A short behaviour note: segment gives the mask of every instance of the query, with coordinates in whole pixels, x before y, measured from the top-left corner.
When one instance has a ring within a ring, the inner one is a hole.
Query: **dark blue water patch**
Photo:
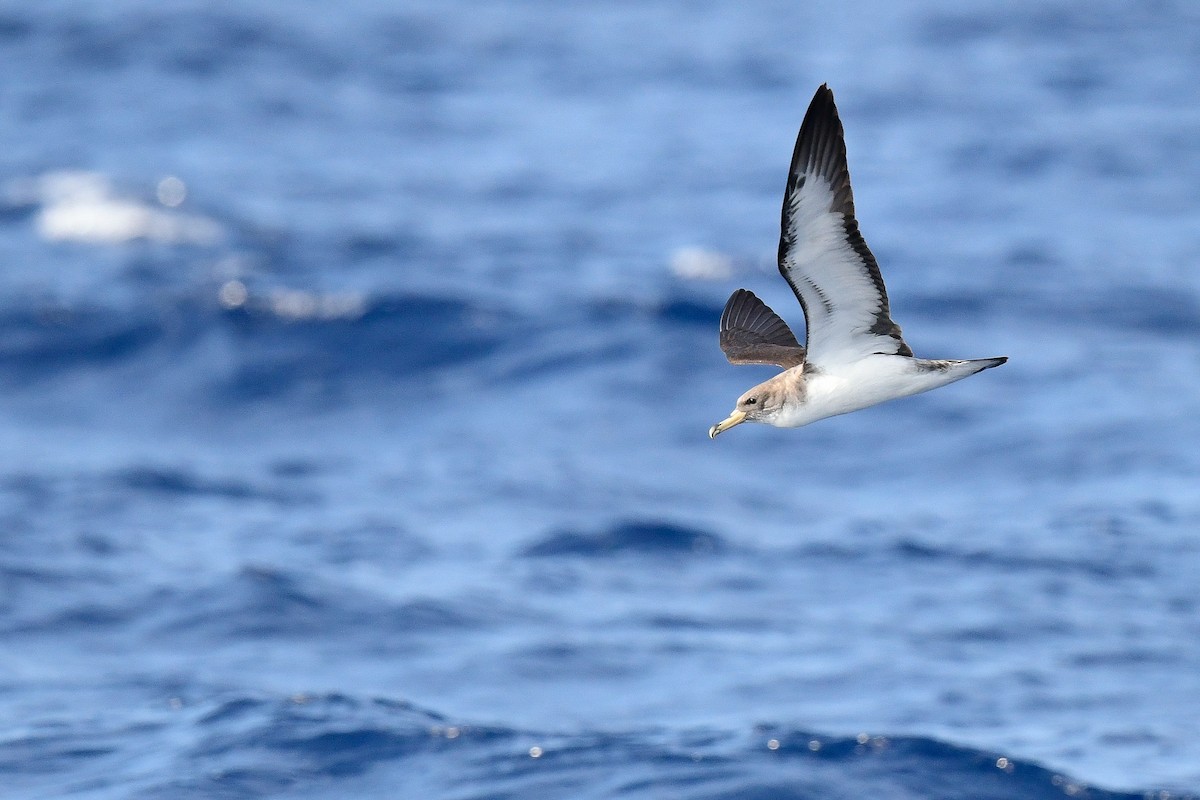
[[[1093,669],[1098,668],[1125,667],[1158,664],[1180,664],[1182,671],[1188,668],[1182,664],[1182,655],[1177,652],[1140,648],[1131,648],[1122,650],[1109,650],[1084,653],[1071,657],[1070,662],[1076,665]]]
[[[716,305],[692,299],[682,298],[669,298],[655,308],[655,317],[667,323],[694,326],[703,326],[715,329],[720,318],[721,308]]]
[[[678,288],[665,291],[658,298],[644,298],[640,301],[610,298],[586,303],[583,307],[589,327],[596,325],[612,326],[640,319],[650,319],[668,326],[684,325],[689,327],[699,325],[716,327],[724,304],[683,293]]]
[[[903,539],[892,546],[893,553],[903,560],[924,561],[944,561],[957,563],[969,568],[994,568],[1009,572],[1024,573],[1035,571],[1055,574],[1080,573],[1104,580],[1130,578],[1153,578],[1156,573],[1155,567],[1147,562],[1118,561],[1109,557],[1099,557],[1094,560],[1053,556],[1028,555],[1018,552],[998,552],[987,550],[960,550],[928,544],[909,539]]]
[[[717,349],[716,330],[722,307],[716,303],[687,296],[669,289],[661,295],[636,302],[609,298],[582,302],[573,307],[558,307],[528,318],[524,336],[506,351],[507,357],[489,375],[489,379],[515,384],[569,373],[617,367],[620,375],[628,375],[639,367],[650,367],[650,374],[638,381],[644,388],[646,380],[664,380],[676,387],[679,372],[694,373]]]
[[[55,483],[52,477],[24,472],[13,472],[0,479],[0,489],[3,499],[3,511],[10,512],[15,510],[26,511],[43,510],[55,495]]]
[[[1126,286],[1089,298],[1078,298],[1072,307],[1076,314],[1085,314],[1087,320],[1105,325],[1113,335],[1123,330],[1135,330],[1167,336],[1184,336],[1194,340],[1200,335],[1200,298],[1175,290],[1148,286],[1132,287]]]
[[[626,653],[614,654],[585,641],[556,640],[548,643],[537,644],[515,650],[510,656],[513,669],[518,674],[533,678],[544,674],[549,670],[561,671],[578,679],[597,679],[619,675],[628,675],[633,668],[625,657]]]
[[[281,490],[262,487],[244,479],[228,479],[204,477],[187,468],[155,465],[140,465],[121,470],[113,477],[113,482],[118,490],[177,498],[207,497],[235,501],[261,500],[287,504],[310,504],[319,499],[314,494],[293,489]]]
[[[6,43],[19,40],[24,38],[30,34],[32,30],[32,26],[28,20],[14,14],[6,13],[0,16],[0,39]]]
[[[327,471],[328,465],[317,459],[303,458],[282,458],[274,461],[270,464],[269,469],[272,476],[285,480],[301,480],[320,475]]]
[[[286,698],[238,697],[226,699],[203,711],[195,720],[195,726],[209,734],[222,731],[242,733],[256,745],[308,752],[320,755],[357,749],[356,743],[386,739],[397,741],[416,732],[422,743],[444,732],[450,724],[444,716],[408,702],[381,698],[360,699],[337,693],[315,695],[299,694]],[[210,755],[228,752],[238,748],[227,736],[215,736],[199,748],[201,753]],[[455,730],[460,733],[474,733],[476,729],[464,725]]]
[[[349,379],[374,376],[403,379],[431,370],[482,359],[507,343],[520,342],[524,330],[511,315],[452,298],[408,295],[381,297],[368,302],[360,314],[322,317],[289,318],[264,307],[252,306],[225,313],[237,350],[238,362],[220,394],[235,400],[257,400],[285,395],[307,384],[334,388]]]
[[[151,740],[165,725],[134,722],[118,723],[98,729],[94,726],[88,729],[65,722],[26,726],[21,732],[0,737],[0,776],[6,776],[5,793],[24,786],[46,786],[37,778],[42,777],[65,783],[71,782],[70,776],[77,776],[92,769],[105,770],[116,766],[116,762],[129,757],[126,749],[129,742]],[[36,796],[66,796],[61,794]],[[17,794],[11,796],[34,796]]]
[[[431,371],[478,361],[507,345],[518,349],[527,342],[530,328],[511,313],[449,297],[407,295],[367,298],[352,308],[327,306],[334,301],[298,292],[299,309],[277,306],[271,295],[252,296],[244,307],[228,311],[190,295],[135,307],[11,307],[0,309],[0,381],[20,385],[73,373],[98,374],[121,366],[136,371],[118,379],[126,387],[135,373],[143,376],[133,381],[141,389],[206,391],[222,404],[288,396],[297,390],[333,396],[350,385],[376,381],[400,382]],[[179,364],[190,365],[181,375]]]
[[[338,62],[296,35],[293,30],[289,36],[281,29],[263,25],[257,20],[206,10],[164,13],[153,12],[142,18],[126,22],[121,28],[124,49],[132,54],[149,49],[147,54],[164,70],[194,77],[209,78],[224,70],[240,71],[265,54],[293,55],[295,68],[329,76],[336,74]],[[300,50],[309,55],[307,65],[299,57]]]
[[[938,641],[958,645],[991,644],[1010,642],[1017,644],[1039,636],[1054,637],[1060,639],[1068,637],[1077,630],[1070,622],[1050,620],[1051,621],[1033,621],[1022,624],[1018,629],[1006,623],[972,625],[922,633],[926,642]]]
[[[1003,41],[1010,46],[1028,47],[1048,40],[1055,45],[1055,52],[1060,52],[1063,41],[1087,42],[1112,46],[1107,40],[1111,37],[1127,37],[1129,29],[1142,28],[1169,19],[1155,3],[1129,5],[1122,10],[1127,13],[1119,15],[1096,13],[1094,8],[1071,4],[1031,5],[1027,7],[1011,7],[1006,14],[993,15],[958,11],[930,13],[920,22],[915,32],[926,44],[959,47],[977,47],[987,40]]]
[[[579,335],[578,331],[562,329],[558,332],[544,332],[539,335],[540,341],[536,346],[516,352],[488,376],[489,380],[511,385],[522,385],[534,380],[545,379],[581,370],[630,361],[631,349],[627,342],[602,341],[591,335]]]
[[[374,641],[386,634],[398,649],[406,646],[413,636],[443,634],[499,624],[495,619],[521,614],[520,609],[473,598],[446,600],[431,598],[413,598],[400,602],[303,574],[264,565],[244,568],[226,578],[196,589],[178,590],[155,605],[157,621],[150,626],[157,634],[199,639],[205,642],[237,642],[247,637],[285,639],[326,636],[332,630],[347,638]]]
[[[112,635],[140,622],[145,618],[146,610],[155,608],[174,599],[168,591],[124,585],[120,577],[87,567],[62,572],[40,565],[33,565],[26,569],[0,568],[0,587],[15,588],[12,607],[0,620],[0,632],[13,635],[22,634],[87,637]]]
[[[288,637],[314,635],[330,630],[349,631],[370,624],[366,619],[378,611],[371,599],[323,585],[314,580],[267,567],[249,567],[211,586],[191,591],[160,606],[169,616],[155,627],[161,633],[173,635],[190,634],[204,638],[215,637],[226,641],[243,637]]]
[[[162,320],[135,310],[117,311],[101,308],[9,308],[0,311],[0,367],[6,377],[36,376],[81,366],[104,366],[138,356],[163,339],[165,332]]]
[[[32,219],[37,211],[38,207],[32,203],[18,202],[0,195],[0,223],[27,222]]]
[[[28,587],[43,587],[48,583],[57,583],[61,587],[70,583],[66,578],[46,573],[36,566],[0,561],[0,616],[4,623],[0,628],[6,628],[17,618],[16,613],[23,598],[18,595]]]
[[[999,17],[981,14],[951,14],[939,13],[930,15],[918,25],[918,35],[927,43],[933,45],[948,45],[957,46],[976,44],[999,34],[1001,21]]]
[[[367,599],[345,592],[334,594],[316,581],[265,567],[247,567],[226,579],[198,589],[177,590],[174,597],[160,605],[159,621],[151,626],[157,636],[193,636],[212,641],[226,641],[245,636],[262,638],[299,636],[364,624],[357,619],[356,611],[367,611],[371,605]]]
[[[693,614],[656,613],[646,615],[640,619],[641,623],[650,628],[662,631],[682,631],[695,630],[749,632],[765,632],[775,630],[786,630],[785,626],[770,618],[705,616]]]
[[[1022,759],[925,737],[829,736],[793,727],[765,725],[751,731],[646,729],[623,731],[537,730],[456,720],[405,701],[340,694],[295,694],[288,697],[241,694],[212,697],[186,689],[174,702],[151,713],[142,708],[135,721],[120,707],[106,715],[38,721],[0,746],[0,777],[23,796],[131,797],[153,799],[296,797],[419,798],[506,798],[559,797],[703,800],[758,798],[816,800],[886,797],[901,800],[1141,800],[1149,796],[1195,800],[1195,795],[1156,792],[1115,792],[1081,783],[1064,774]]]
[[[368,262],[380,261],[392,266],[399,262],[418,263],[432,258],[434,254],[421,252],[422,241],[420,237],[399,232],[392,232],[387,235],[365,232],[353,232],[346,235],[338,244],[342,262],[358,265]]]
[[[1093,59],[1079,57],[1058,65],[1056,70],[1043,78],[1043,84],[1061,96],[1077,103],[1094,101],[1114,83],[1112,73]],[[1118,162],[1126,156],[1123,152],[1113,152]]]
[[[139,306],[12,308],[0,314],[0,380],[28,382],[78,373],[93,375],[128,368],[118,383],[157,393],[187,391],[191,402],[205,395],[218,406],[296,398],[336,403],[352,388],[388,384],[401,387],[434,371],[487,361],[505,353],[481,379],[514,381],[629,361],[644,352],[655,352],[664,358],[694,358],[697,331],[714,326],[720,312],[718,305],[672,293],[650,303],[594,302],[533,316],[446,296],[397,295],[357,298],[328,298],[317,293],[254,291],[238,309],[224,309],[191,293],[173,298],[163,291],[154,303]]]
[[[993,163],[1010,177],[1024,179],[1045,177],[1055,168],[1060,166],[1066,161],[1069,151],[1064,147],[1054,144],[1029,143],[1018,149],[1001,149],[994,156]]]
[[[654,554],[712,554],[726,550],[726,544],[720,535],[668,522],[631,521],[617,524],[607,529],[594,532],[562,531],[550,534],[524,548],[520,555],[527,557],[603,557],[629,553]]]
[[[766,730],[770,742],[776,745],[774,752],[783,758],[802,762],[844,765],[851,780],[869,785],[881,780],[891,787],[889,797],[990,799],[1087,797],[1107,800],[1140,798],[1141,794],[1113,793],[1087,786],[1041,766],[998,754],[979,751],[924,737],[882,737],[826,738],[803,732]]]
[[[138,64],[191,74],[209,75],[221,66],[237,71],[244,68],[251,52],[281,48],[287,40],[280,35],[280,29],[258,24],[253,20],[209,12],[152,12],[122,14],[117,18],[80,14],[67,21],[51,17],[39,19],[28,30],[52,47],[59,63],[66,67],[102,70],[128,69]]]
[[[962,172],[994,174],[997,178],[1007,181],[1031,182],[1050,179],[1057,170],[1061,169],[1071,155],[1071,149],[1058,144],[1039,141],[1002,141],[971,142],[954,148],[950,155],[951,167]],[[964,209],[953,209],[952,213],[960,210],[971,213]]]
[[[1074,291],[1070,303],[1063,303],[1052,297],[1010,285],[994,288],[986,294],[957,293],[952,297],[925,294],[915,296],[907,303],[908,309],[920,312],[931,318],[960,319],[974,322],[999,318],[1000,314],[1016,314],[1059,324],[1102,328],[1109,338],[1131,331],[1174,338],[1179,337],[1195,339],[1200,327],[1200,296],[1174,289],[1146,285],[1096,289],[1081,288]],[[1044,272],[1042,261],[1052,264],[1057,262],[1057,257],[1035,249],[1019,249],[1009,255],[1009,264],[1015,270]]]
[[[538,732],[503,726],[459,723],[409,704],[336,695],[298,695],[284,700],[233,699],[199,716],[182,711],[174,724],[186,749],[175,754],[173,776],[138,797],[260,797],[266,794],[302,797],[322,796],[496,798],[567,797],[704,800],[757,798],[819,800],[881,796],[901,800],[1056,800],[1073,797],[1097,800],[1138,800],[1146,794],[1112,792],[1086,785],[1034,763],[923,737],[828,737],[794,729],[759,728],[750,735],[727,731]]]
[[[393,14],[355,32],[356,48],[345,48],[337,38],[325,35],[325,26],[275,25],[269,10],[173,9],[150,9],[123,14],[117,19],[82,15],[69,23],[43,22],[36,31],[59,49],[64,66],[97,70],[139,70],[201,83],[234,81],[248,70],[281,76],[275,92],[285,91],[306,80],[322,83],[343,78],[352,71],[358,80],[374,80],[382,86],[398,84],[397,89],[430,91],[448,88],[453,67],[462,67],[466,59],[449,59],[432,35],[433,27],[419,19]]]
[[[922,316],[932,319],[951,321],[965,321],[982,325],[984,321],[995,316],[998,310],[1004,306],[1003,301],[992,292],[986,294],[955,291],[953,294],[934,295],[930,294],[914,295],[906,298],[905,305],[906,316]]]
[[[358,563],[393,564],[398,568],[411,565],[427,558],[435,552],[433,545],[426,539],[389,520],[379,519],[369,519],[334,527],[306,527],[293,535],[293,539],[309,552],[321,554],[324,563],[344,565]]]
[[[13,629],[14,633],[26,633],[38,631],[51,632],[61,634],[73,629],[92,632],[103,629],[112,629],[137,617],[142,612],[140,607],[118,607],[96,603],[79,605],[28,624],[18,626]]]
[[[455,765],[465,755],[469,756],[517,736],[513,731],[485,726],[453,724],[438,714],[404,702],[381,699],[362,700],[338,694],[321,695],[296,695],[283,701],[235,698],[204,714],[196,724],[199,739],[185,755],[184,762],[189,768],[166,788],[146,793],[145,797],[261,797],[266,793],[299,790],[317,783],[340,795],[339,786],[355,796],[355,778],[381,765],[389,765],[401,771],[386,791],[388,797],[421,796],[403,791],[413,780],[402,772],[434,770],[448,790],[455,785]]]

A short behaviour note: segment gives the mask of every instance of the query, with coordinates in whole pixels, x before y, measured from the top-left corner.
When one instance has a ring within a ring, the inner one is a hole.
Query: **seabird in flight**
[[[799,427],[826,418],[941,387],[1006,362],[1006,357],[966,360],[929,360],[916,358],[890,314],[886,290],[876,261],[863,239],[855,215],[842,126],[830,88],[823,84],[817,91],[804,117],[794,150],[783,205],[777,266],[802,305],[807,325],[807,346],[801,346],[787,324],[750,291],[738,288],[729,299],[720,318],[720,347],[732,364],[776,364],[785,370],[741,395],[732,413],[709,430],[710,439],[742,422],[759,422],[778,427]]]

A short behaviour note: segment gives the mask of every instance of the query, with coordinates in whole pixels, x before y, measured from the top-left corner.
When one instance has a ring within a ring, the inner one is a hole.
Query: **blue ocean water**
[[[0,796],[18,798],[1157,798],[1200,797],[1200,83],[1200,13],[1188,2],[783,3],[287,2],[76,2],[5,4],[0,23],[0,453]],[[787,158],[808,98],[825,81],[838,94],[863,230],[888,279],[894,314],[920,356],[1011,356],[1009,364],[946,389],[789,432],[745,425],[711,442],[705,433],[767,369],[729,367],[716,347],[716,318],[733,287],[750,287],[800,330],[801,314],[772,265]]]

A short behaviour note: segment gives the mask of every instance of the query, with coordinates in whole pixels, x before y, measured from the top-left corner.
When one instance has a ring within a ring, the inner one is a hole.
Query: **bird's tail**
[[[991,357],[993,358],[975,359],[957,362],[965,367],[970,367],[967,374],[974,374],[984,370],[999,366],[1007,362],[1008,357]]]
[[[925,376],[922,388],[918,391],[924,391],[958,381],[987,369],[999,366],[1007,361],[1007,357],[996,357],[992,358],[967,360],[934,360],[914,359],[916,370]]]

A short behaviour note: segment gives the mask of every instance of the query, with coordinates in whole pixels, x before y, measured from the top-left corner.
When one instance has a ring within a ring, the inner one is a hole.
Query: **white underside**
[[[806,375],[806,396],[804,402],[787,405],[768,422],[777,427],[798,427],[829,417],[849,413],[888,401],[925,392],[962,379],[978,372],[983,365],[969,361],[951,361],[945,370],[934,370],[922,368],[928,361],[895,355],[872,355],[854,362]]]

